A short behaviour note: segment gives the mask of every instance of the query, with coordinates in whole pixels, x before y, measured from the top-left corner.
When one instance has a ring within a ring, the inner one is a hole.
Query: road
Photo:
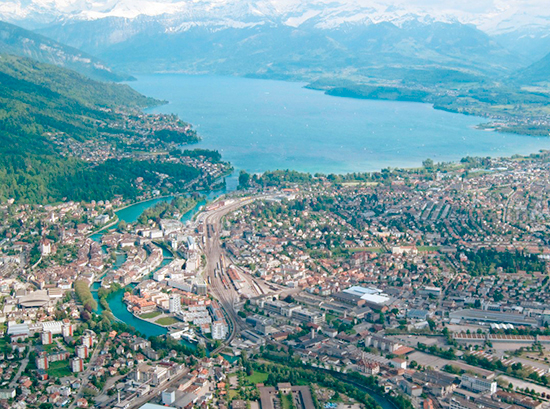
[[[19,369],[17,373],[9,385],[9,388],[15,388],[17,385],[17,383],[22,374],[25,370],[29,362],[30,348],[26,356],[21,362]]]
[[[68,409],[72,409],[76,407],[76,403],[79,399],[83,397],[83,391],[84,385],[88,382],[86,382],[90,375],[98,368],[94,365],[101,348],[103,337],[102,335],[96,345],[95,349],[94,349],[87,367],[80,375],[79,378],[82,382],[77,394],[75,395],[72,403]]]

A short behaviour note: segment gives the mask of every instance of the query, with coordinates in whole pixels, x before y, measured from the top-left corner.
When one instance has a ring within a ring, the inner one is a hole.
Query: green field
[[[161,318],[156,321],[155,322],[160,325],[165,326],[171,325],[180,322],[180,321],[175,318],[171,317],[164,317],[162,318]]]
[[[268,373],[256,371],[250,376],[245,377],[246,380],[254,385],[260,383],[264,383],[267,381],[268,377]]]
[[[60,378],[73,375],[72,374],[72,372],[69,366],[69,362],[67,361],[56,361],[58,362],[54,362],[50,363],[49,368],[47,371],[49,377],[52,378]]]
[[[11,349],[8,345],[6,340],[3,336],[1,339],[0,337],[0,351],[11,351]]]
[[[41,345],[44,350],[49,353],[59,348],[59,346],[55,340],[51,343],[53,344],[45,345]]]
[[[417,249],[420,252],[439,251],[439,247],[437,246],[418,246]]]
[[[292,396],[293,395],[289,394],[287,395],[283,395],[281,400],[282,408],[283,409],[292,409],[296,406],[293,405]]]
[[[358,247],[356,248],[351,248],[349,249],[350,253],[364,252],[381,253],[383,252],[383,249],[379,247]]]
[[[162,313],[159,311],[154,311],[152,312],[151,312],[143,314],[140,315],[140,318],[147,319],[151,319],[156,317],[160,315]]]

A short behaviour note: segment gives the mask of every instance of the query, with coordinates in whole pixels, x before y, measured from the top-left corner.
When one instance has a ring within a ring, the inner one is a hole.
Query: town
[[[548,152],[530,156],[495,159],[466,158],[457,164],[436,164],[427,159],[422,169],[390,170],[369,174],[314,176],[283,172],[240,177],[240,190],[208,198],[198,192],[168,196],[145,189],[140,201],[65,202],[46,206],[17,204],[12,200],[1,205],[0,250],[1,331],[0,406],[13,408],[82,407],[119,408],[372,408],[376,407],[477,409],[533,409],[546,407],[550,398],[550,345],[548,284],[550,193]],[[193,166],[215,166],[212,181],[228,170],[222,163],[195,154],[184,159]]]

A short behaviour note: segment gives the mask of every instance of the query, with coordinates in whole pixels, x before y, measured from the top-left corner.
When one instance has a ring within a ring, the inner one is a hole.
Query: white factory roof
[[[175,409],[177,408],[160,405],[148,403],[147,403],[139,408],[140,409]]]
[[[381,294],[382,292],[381,290],[371,287],[370,287],[353,286],[343,291],[357,296],[361,296],[367,294]]]
[[[14,322],[8,322],[8,331],[7,331],[9,335],[20,334],[28,334],[29,332],[29,328],[28,324],[24,323],[22,324],[18,324]]]
[[[372,287],[353,286],[343,291],[343,292],[357,296],[366,301],[370,303],[379,304],[384,304],[390,301],[390,297],[383,293],[382,290]]]

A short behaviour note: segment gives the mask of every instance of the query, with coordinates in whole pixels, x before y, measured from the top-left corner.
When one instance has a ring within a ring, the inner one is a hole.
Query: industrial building
[[[335,299],[344,303],[359,306],[367,306],[374,309],[379,310],[390,303],[391,298],[380,290],[376,288],[370,287],[353,286],[338,293],[333,294]]]

